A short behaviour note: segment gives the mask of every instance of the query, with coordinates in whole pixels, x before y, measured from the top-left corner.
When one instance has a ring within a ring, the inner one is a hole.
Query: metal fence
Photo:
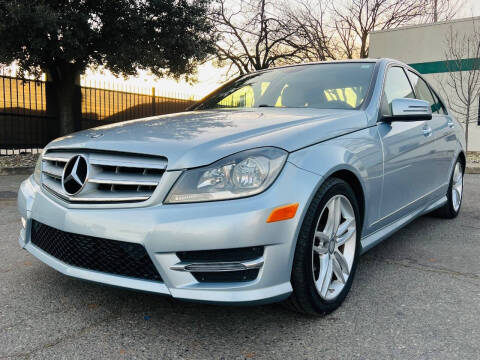
[[[139,89],[135,90],[129,89],[109,88],[104,84],[104,88],[100,88],[93,86],[86,86],[82,87],[82,128],[88,128],[102,124],[123,121],[157,115],[173,113],[182,111],[196,102],[193,97],[187,98],[181,95],[169,95],[164,94],[158,95],[155,88],[152,88],[150,94],[146,93],[145,89]]]
[[[0,75],[0,155],[22,152],[36,152],[51,140],[51,127],[56,125],[56,117],[47,108],[46,94],[48,83],[40,80],[24,79],[4,75]],[[81,127],[84,129],[106,124],[151,116],[180,112],[196,102],[195,98],[178,95],[158,94],[158,90],[151,88],[148,94],[144,89],[127,89],[121,85],[105,84],[101,88],[89,85],[81,87],[82,97],[82,112]]]

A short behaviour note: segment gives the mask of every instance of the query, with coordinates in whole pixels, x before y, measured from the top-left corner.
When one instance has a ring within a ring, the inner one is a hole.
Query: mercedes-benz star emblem
[[[70,195],[74,195],[78,193],[82,190],[85,185],[87,179],[88,173],[88,165],[87,161],[85,157],[81,155],[76,155],[69,160],[66,165],[63,172],[62,181],[63,187],[65,192]]]

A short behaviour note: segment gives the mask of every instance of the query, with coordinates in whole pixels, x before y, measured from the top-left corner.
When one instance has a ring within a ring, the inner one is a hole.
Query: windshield
[[[207,97],[195,108],[200,109],[239,108],[277,107],[294,108],[353,109],[359,108],[365,99],[373,72],[374,63],[326,63],[280,68],[246,75],[226,85]]]

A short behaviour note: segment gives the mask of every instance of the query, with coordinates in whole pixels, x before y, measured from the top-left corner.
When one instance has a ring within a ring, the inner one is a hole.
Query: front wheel
[[[360,230],[361,224],[357,199],[352,189],[345,181],[335,178],[330,178],[322,185],[315,196],[308,210],[302,225],[297,242],[291,277],[293,292],[286,302],[287,307],[299,312],[317,315],[326,314],[336,309],[344,300],[351,286],[358,261],[360,242]]]

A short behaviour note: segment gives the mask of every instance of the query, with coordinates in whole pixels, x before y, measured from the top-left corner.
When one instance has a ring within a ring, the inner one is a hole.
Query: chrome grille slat
[[[47,175],[56,178],[61,179],[63,174],[63,170],[66,163],[60,163],[64,165],[60,166],[57,166],[58,161],[52,161],[43,159],[42,166],[42,172]]]
[[[53,191],[58,192],[62,192],[62,186],[60,181],[59,180],[59,179],[48,177],[44,177],[43,180],[43,185],[47,187]]]
[[[167,161],[162,159],[151,159],[136,155],[137,156],[129,156],[127,157],[120,155],[91,154],[89,158],[89,163],[93,165],[113,166],[120,167],[128,167],[150,169],[159,169],[164,170],[167,165]]]
[[[162,164],[161,167],[158,167],[154,164],[146,163],[124,162],[118,160],[114,160],[96,159],[90,161],[90,164],[94,165],[124,167],[144,168],[149,169],[164,169],[166,168],[166,164]]]
[[[54,178],[61,179],[62,177],[62,175],[60,174],[56,174],[56,173],[44,170],[43,173],[49,176]]]
[[[101,179],[89,179],[88,182],[91,183],[101,184],[120,185],[143,186],[155,186],[159,184],[157,182],[139,181],[131,181],[121,180]]]
[[[82,149],[77,152],[71,150],[51,149],[43,156],[42,167],[42,181],[45,189],[63,200],[74,203],[107,203],[138,202],[148,200],[158,185],[167,166],[167,159],[160,157],[152,157],[135,154],[128,154],[88,150]],[[62,184],[62,177],[64,169],[70,159],[77,155],[81,155],[87,159],[89,168],[85,186],[78,194],[71,196],[65,190]]]
[[[68,158],[54,157],[46,156],[41,159],[45,161],[56,162],[61,162],[66,163],[68,160]]]
[[[48,185],[44,184],[44,187],[55,195],[63,199],[71,202],[86,203],[100,203],[123,202],[131,202],[144,201],[150,198],[150,194],[144,196],[140,196],[137,194],[117,194],[113,196],[108,198],[104,197],[84,197],[78,196],[74,197],[66,195],[63,193],[58,192]]]
[[[99,184],[124,185],[151,186],[158,186],[158,176],[151,176],[147,175],[137,176],[131,174],[109,173],[104,173],[97,175],[93,178],[88,179],[88,182]]]

